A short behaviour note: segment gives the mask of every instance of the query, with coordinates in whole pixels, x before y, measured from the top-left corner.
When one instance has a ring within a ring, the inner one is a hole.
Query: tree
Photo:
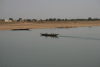
[[[22,18],[19,18],[19,20],[22,20]]]
[[[90,21],[93,19],[90,17],[87,19]]]
[[[93,20],[97,20],[96,21],[100,19],[96,18]]]
[[[64,19],[60,19],[63,21],[64,21]]]
[[[42,22],[42,19],[39,20]]]
[[[8,19],[13,21],[13,18],[10,18]]]
[[[50,18],[49,21],[52,21],[54,19]]]
[[[62,20],[58,18],[57,20],[60,21]]]
[[[53,18],[53,21],[56,21],[56,18]]]
[[[26,21],[31,22],[31,19],[26,19]]]
[[[48,19],[45,20],[48,21]]]
[[[64,20],[67,21],[67,19]]]

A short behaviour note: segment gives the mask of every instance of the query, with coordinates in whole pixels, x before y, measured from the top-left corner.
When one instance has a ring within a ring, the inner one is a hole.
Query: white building
[[[5,19],[5,22],[12,22],[12,20],[9,20]]]

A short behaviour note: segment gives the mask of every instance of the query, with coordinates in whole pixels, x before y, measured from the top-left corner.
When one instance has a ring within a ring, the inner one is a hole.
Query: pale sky
[[[80,18],[87,19],[88,17],[95,18],[100,18],[100,0],[0,0],[0,19],[6,19],[13,18],[15,20],[19,19],[17,18],[28,19],[44,19],[55,18],[66,19],[64,18],[71,19],[75,19],[79,18],[82,19]]]

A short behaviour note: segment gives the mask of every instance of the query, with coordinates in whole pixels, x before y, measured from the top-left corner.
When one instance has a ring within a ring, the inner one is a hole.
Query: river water
[[[0,66],[3,67],[100,67],[100,27],[98,26],[95,26],[91,27],[86,27],[72,28],[60,29],[62,28],[56,29],[36,29],[28,31],[0,31]],[[40,33],[55,33],[59,34],[58,37],[48,37],[40,36]]]

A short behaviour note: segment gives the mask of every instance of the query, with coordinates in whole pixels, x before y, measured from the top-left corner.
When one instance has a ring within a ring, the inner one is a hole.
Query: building
[[[12,20],[8,20],[6,19],[3,21],[8,22],[12,22]]]

